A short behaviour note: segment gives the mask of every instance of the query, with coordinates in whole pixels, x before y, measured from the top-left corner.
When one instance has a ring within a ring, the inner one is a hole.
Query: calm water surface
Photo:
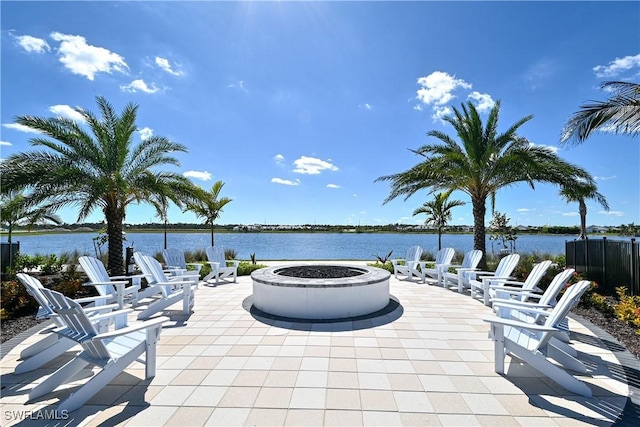
[[[438,239],[436,234],[339,233],[220,233],[215,235],[216,243],[235,250],[239,259],[249,259],[251,253],[255,253],[257,260],[268,260],[289,259],[293,260],[314,259],[335,259],[374,260],[376,255],[385,256],[393,249],[393,257],[403,257],[408,247],[414,245],[421,245],[426,252],[437,253]],[[13,241],[20,241],[20,249],[23,254],[59,254],[76,250],[83,254],[95,255],[93,239],[98,233],[80,233],[70,232],[42,235],[14,234]],[[522,253],[537,252],[555,254],[564,254],[566,240],[573,240],[576,236],[562,235],[519,235],[516,244],[516,251]],[[135,250],[154,254],[163,250],[164,240],[164,233],[139,233],[131,232],[126,235],[124,246],[133,246]],[[168,246],[190,251],[197,249],[203,249],[210,244],[210,233],[168,233]],[[464,252],[472,249],[474,237],[470,234],[447,234],[442,236],[442,244]],[[487,252],[492,252],[491,241],[487,239]],[[496,244],[495,251],[499,249]]]

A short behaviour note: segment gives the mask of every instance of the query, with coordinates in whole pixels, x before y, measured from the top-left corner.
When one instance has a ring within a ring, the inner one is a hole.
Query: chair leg
[[[78,409],[88,400],[101,390],[108,384],[128,366],[141,355],[145,347],[145,342],[142,342],[133,349],[129,351],[114,362],[108,364],[75,392],[59,404],[58,411],[64,411],[71,412]]]
[[[77,342],[64,338],[60,338],[56,343],[48,347],[39,353],[32,356],[20,363],[15,370],[15,374],[20,374],[34,370],[54,359],[63,353],[75,346]]]
[[[60,338],[57,334],[51,332],[39,341],[35,343],[21,351],[20,356],[21,359],[25,359],[34,356],[55,344]]]
[[[524,361],[544,375],[551,379],[569,391],[587,397],[592,397],[592,390],[584,383],[568,373],[563,369],[548,361],[545,356],[538,352],[533,352],[522,347],[517,344],[513,344],[506,340],[505,344],[509,352]]]
[[[29,393],[29,400],[35,399],[49,393],[80,371],[90,363],[77,356],[76,357],[60,368],[41,383],[35,386]]]

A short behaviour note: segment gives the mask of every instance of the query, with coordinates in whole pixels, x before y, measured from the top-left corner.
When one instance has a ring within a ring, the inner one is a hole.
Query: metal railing
[[[605,237],[601,239],[582,239],[565,242],[566,265],[585,275],[588,279],[597,282],[602,293],[615,293],[615,288],[622,286],[626,287],[628,295],[640,295],[640,243],[634,238],[627,240],[610,240]]]

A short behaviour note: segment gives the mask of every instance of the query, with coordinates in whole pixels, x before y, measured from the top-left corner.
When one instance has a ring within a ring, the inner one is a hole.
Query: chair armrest
[[[227,262],[229,262],[233,264],[233,267],[238,267],[238,266],[240,262],[239,260],[227,260]]]
[[[97,335],[92,338],[92,341],[97,340],[102,340],[118,336],[123,335],[143,329],[146,329],[158,325],[160,325],[170,320],[169,318],[164,316],[160,316],[155,318],[135,323],[126,327],[103,333]]]
[[[211,261],[207,261],[207,262],[211,267],[212,268],[219,268],[221,263],[219,262]]]
[[[488,287],[492,290],[498,290],[507,292],[509,291],[515,293],[527,292],[527,290],[523,290],[522,288],[518,287],[505,286],[497,285],[491,285]]]
[[[122,316],[126,319],[126,316],[134,311],[133,309],[128,308],[126,309],[125,309],[114,311],[107,313],[97,314],[93,316],[90,317],[91,321],[94,322],[98,320],[109,319],[110,319]]]
[[[499,308],[501,307],[527,313],[547,315],[551,312],[546,310],[552,308],[548,306],[540,305],[529,303],[514,303],[510,300],[494,299],[492,303],[493,303],[493,307]]]
[[[546,332],[552,332],[559,330],[556,328],[544,326],[545,325],[531,324],[511,319],[507,319],[496,317],[484,317],[483,320],[490,323],[495,324],[506,326],[510,326],[522,329],[526,329],[531,331]]]
[[[397,265],[400,262],[405,262],[406,264],[406,260],[404,259],[391,259],[390,261],[393,265]]]
[[[90,315],[90,318],[93,318],[93,314],[91,313],[98,312],[98,314],[102,314],[102,312],[110,312],[119,308],[119,304],[109,304],[107,305],[97,306],[87,307],[83,307],[83,311],[89,315]]]
[[[107,285],[124,284],[128,284],[129,282],[125,280],[116,280],[118,281],[99,282],[95,282],[91,281],[83,284],[83,286],[100,285]]]
[[[95,296],[91,297],[84,297],[76,299],[73,300],[79,304],[83,303],[100,302],[104,302],[105,304],[108,299],[113,298],[110,296]]]

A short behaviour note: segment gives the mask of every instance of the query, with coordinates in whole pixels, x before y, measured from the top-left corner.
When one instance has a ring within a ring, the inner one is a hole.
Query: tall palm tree
[[[169,165],[179,166],[179,161],[170,153],[186,151],[186,147],[161,136],[152,136],[135,145],[132,140],[136,129],[137,105],[127,104],[119,116],[104,96],[96,98],[101,117],[80,107],[74,109],[84,118],[82,123],[61,117],[45,118],[30,116],[20,116],[15,119],[17,123],[38,131],[44,135],[30,139],[31,145],[46,148],[10,155],[0,166],[2,192],[17,189],[30,189],[24,203],[28,206],[42,206],[52,211],[68,206],[79,208],[78,222],[87,217],[96,209],[101,209],[107,223],[108,249],[108,267],[113,275],[124,273],[123,254],[123,224],[128,206],[133,203],[147,202],[153,194],[176,185],[189,185],[188,179],[177,173],[158,171],[158,167]]]
[[[609,210],[609,206],[607,200],[602,194],[598,192],[595,184],[591,182],[586,182],[578,181],[572,185],[567,185],[560,188],[560,195],[568,202],[576,202],[579,204],[580,224],[580,232],[579,239],[586,239],[586,219],[587,211],[586,200],[594,200],[597,202],[607,211]]]
[[[442,248],[441,238],[443,230],[452,218],[452,209],[455,207],[464,205],[465,202],[458,200],[448,200],[448,199],[452,191],[448,191],[435,194],[434,199],[426,202],[420,207],[413,211],[413,216],[424,214],[428,215],[424,225],[432,225],[436,227],[438,232],[438,251]]]
[[[563,160],[550,150],[540,146],[534,146],[526,139],[517,135],[517,130],[533,116],[528,116],[519,120],[503,133],[498,134],[499,101],[491,110],[484,125],[474,105],[470,101],[459,109],[453,107],[453,115],[443,118],[456,130],[458,141],[441,131],[433,130],[426,134],[439,139],[443,144],[429,144],[412,151],[425,159],[406,171],[377,178],[376,181],[390,181],[391,191],[384,204],[400,196],[409,197],[424,188],[430,191],[459,190],[469,195],[471,199],[474,221],[474,249],[483,250],[481,267],[486,269],[486,232],[485,225],[486,201],[488,197],[494,198],[498,190],[524,181],[534,188],[535,182],[544,182],[562,184],[578,177],[588,181],[592,180],[591,176],[584,170]]]
[[[218,219],[224,208],[232,199],[225,197],[220,198],[220,193],[224,185],[223,181],[218,181],[213,184],[211,191],[200,189],[198,196],[186,204],[186,210],[194,212],[196,216],[204,219],[204,223],[210,225],[211,231],[211,245],[214,246],[214,222]]]
[[[637,136],[640,132],[640,84],[631,82],[609,81],[601,84],[599,89],[611,91],[611,95],[606,101],[592,101],[581,106],[579,111],[575,113],[564,126],[561,137],[561,145],[571,140],[577,143],[584,142],[592,133],[598,130],[608,130],[633,136]]]

